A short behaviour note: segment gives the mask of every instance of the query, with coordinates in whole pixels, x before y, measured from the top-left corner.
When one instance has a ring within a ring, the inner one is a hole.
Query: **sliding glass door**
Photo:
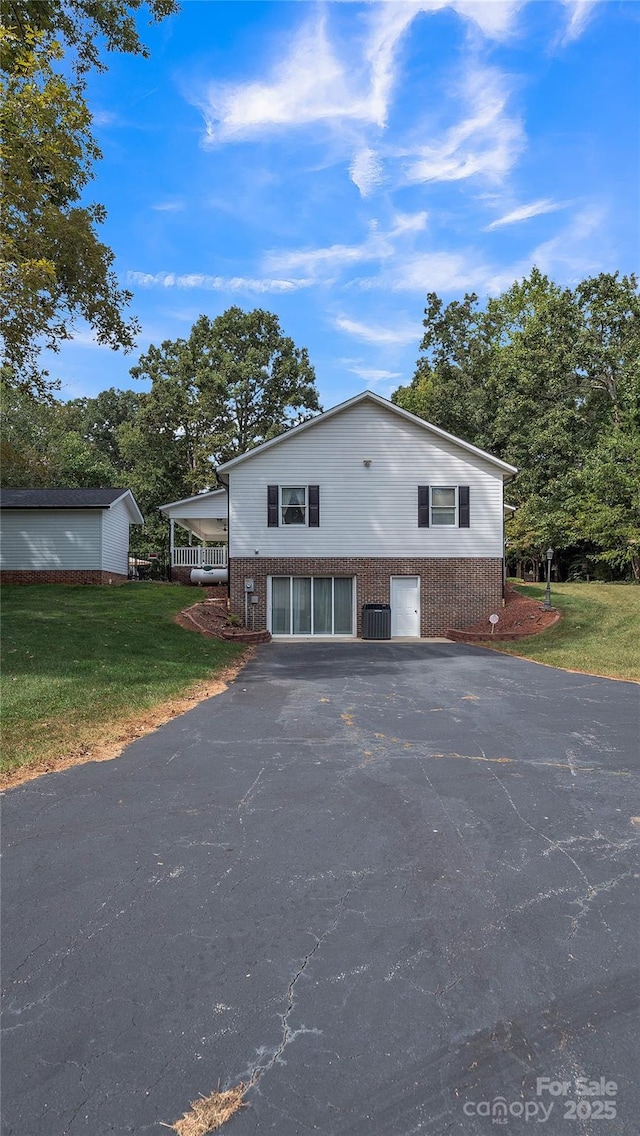
[[[271,578],[271,630],[274,635],[353,635],[353,579],[349,577],[298,577],[283,576]]]

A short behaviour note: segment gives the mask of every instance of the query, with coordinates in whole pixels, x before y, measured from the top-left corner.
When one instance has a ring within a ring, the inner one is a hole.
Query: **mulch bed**
[[[189,630],[196,631],[207,636],[245,644],[257,644],[270,641],[272,635],[267,631],[253,631],[243,627],[235,627],[230,624],[226,598],[221,597],[198,602],[183,610],[175,617],[175,621],[181,626]]]
[[[489,620],[482,620],[468,628],[447,630],[446,636],[457,641],[512,641],[539,634],[558,622],[561,617],[558,611],[545,611],[539,601],[515,591],[511,585],[506,585],[505,608],[498,609],[499,621],[492,636]]]

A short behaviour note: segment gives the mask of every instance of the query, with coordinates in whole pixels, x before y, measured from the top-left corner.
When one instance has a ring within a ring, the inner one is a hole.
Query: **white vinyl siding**
[[[112,572],[124,575],[128,575],[129,531],[129,527],[131,520],[128,509],[124,501],[119,501],[109,508],[102,511],[102,562],[101,566],[104,571]]]
[[[362,402],[282,442],[229,470],[230,524],[230,556],[284,557],[502,557],[502,471],[491,463],[371,402]],[[289,486],[319,484],[320,526],[267,526],[267,485]],[[444,526],[418,527],[418,486],[470,486],[470,527]]]
[[[2,510],[2,541],[0,555],[0,567],[4,570],[101,570],[101,509],[85,510],[78,509],[64,510]]]

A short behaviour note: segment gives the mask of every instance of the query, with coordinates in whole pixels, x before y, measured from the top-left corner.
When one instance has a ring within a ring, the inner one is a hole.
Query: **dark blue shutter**
[[[430,522],[429,511],[429,486],[418,486],[418,527],[429,527]]]
[[[268,527],[278,527],[279,523],[278,512],[278,507],[279,489],[278,485],[268,485],[267,489]]]
[[[470,527],[470,493],[469,486],[458,486],[458,505],[459,527]]]
[[[310,485],[307,487],[308,497],[308,523],[309,527],[319,527],[320,523],[319,512],[319,485]]]

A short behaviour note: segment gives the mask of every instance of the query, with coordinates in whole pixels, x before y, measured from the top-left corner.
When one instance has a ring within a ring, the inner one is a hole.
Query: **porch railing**
[[[226,546],[209,547],[203,548],[199,546],[174,547],[172,551],[172,567],[188,567],[197,568],[207,566],[226,568],[228,564],[228,550]]]

